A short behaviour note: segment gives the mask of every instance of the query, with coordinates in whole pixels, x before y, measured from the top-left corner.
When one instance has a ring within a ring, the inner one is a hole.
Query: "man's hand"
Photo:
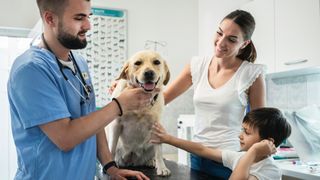
[[[158,144],[163,143],[169,142],[168,141],[171,137],[172,136],[168,134],[162,125],[156,122],[156,123],[153,124],[152,129],[152,135],[150,141],[152,143]]]
[[[252,153],[254,154],[256,158],[255,157],[255,162],[257,162],[272,154],[274,154],[276,152],[276,148],[273,142],[269,140],[266,139],[254,144],[253,144],[251,148],[249,148],[248,153]]]
[[[142,88],[134,88],[130,89],[127,89],[122,92],[117,98],[121,105],[123,112],[125,112],[129,110],[134,110],[143,108],[149,105],[150,105],[154,93],[158,93],[160,90],[161,89],[156,89],[152,92],[153,93],[144,91]]]
[[[137,171],[129,170],[125,169],[121,169],[114,167],[110,167],[107,172],[111,180],[126,180],[126,177],[134,177],[138,180],[151,180],[141,172]]]

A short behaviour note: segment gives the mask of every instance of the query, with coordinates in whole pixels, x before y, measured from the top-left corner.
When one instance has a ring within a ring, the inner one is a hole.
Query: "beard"
[[[86,47],[87,43],[86,39],[81,40],[77,35],[75,36],[71,34],[70,34],[66,31],[65,31],[63,26],[62,23],[59,23],[58,37],[57,38],[60,43],[66,48],[69,49],[82,49]],[[80,31],[78,34],[86,33],[86,30],[82,30],[84,31]]]

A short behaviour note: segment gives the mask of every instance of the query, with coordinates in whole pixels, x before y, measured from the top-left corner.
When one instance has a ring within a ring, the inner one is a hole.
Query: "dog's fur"
[[[141,87],[153,94],[152,102],[147,107],[137,110],[125,112],[122,116],[117,119],[110,124],[108,130],[113,132],[113,137],[110,143],[111,145],[111,151],[115,160],[119,166],[143,166],[145,165],[157,168],[157,175],[164,176],[170,175],[170,170],[165,166],[162,155],[161,145],[148,143],[151,137],[151,129],[154,122],[160,122],[162,110],[164,106],[164,100],[162,92],[162,86],[168,83],[170,76],[169,69],[164,59],[157,53],[153,51],[145,50],[146,51],[141,51],[132,56],[125,64],[118,79],[119,80],[113,93],[113,97],[117,97],[125,88]],[[152,91],[156,88],[160,88],[160,92],[156,94]]]

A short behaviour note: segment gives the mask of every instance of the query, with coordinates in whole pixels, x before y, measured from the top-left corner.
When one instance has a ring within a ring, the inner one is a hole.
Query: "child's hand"
[[[153,124],[152,129],[152,135],[150,141],[152,143],[158,144],[167,142],[170,137],[170,136],[166,131],[162,125],[156,122],[156,123]]]
[[[273,142],[269,140],[266,139],[254,144],[253,144],[251,148],[247,151],[255,154],[256,157],[255,162],[257,162],[276,152],[276,148]]]

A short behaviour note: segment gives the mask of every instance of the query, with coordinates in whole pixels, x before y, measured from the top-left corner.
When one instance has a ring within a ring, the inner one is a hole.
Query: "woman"
[[[164,94],[166,104],[170,102],[175,98],[180,95],[193,85],[194,87],[194,102],[196,123],[194,129],[194,137],[193,141],[200,143],[208,147],[238,151],[240,148],[238,138],[241,128],[241,122],[245,114],[245,109],[249,103],[251,109],[265,106],[265,85],[263,77],[264,70],[264,66],[253,64],[256,58],[256,51],[251,38],[255,25],[254,19],[250,13],[240,10],[236,10],[227,15],[221,22],[218,28],[214,42],[214,56],[210,57],[194,57],[174,82],[167,87]],[[220,163],[191,154],[191,168],[197,170],[204,172],[217,177],[226,179],[231,175],[231,170],[223,166]]]

